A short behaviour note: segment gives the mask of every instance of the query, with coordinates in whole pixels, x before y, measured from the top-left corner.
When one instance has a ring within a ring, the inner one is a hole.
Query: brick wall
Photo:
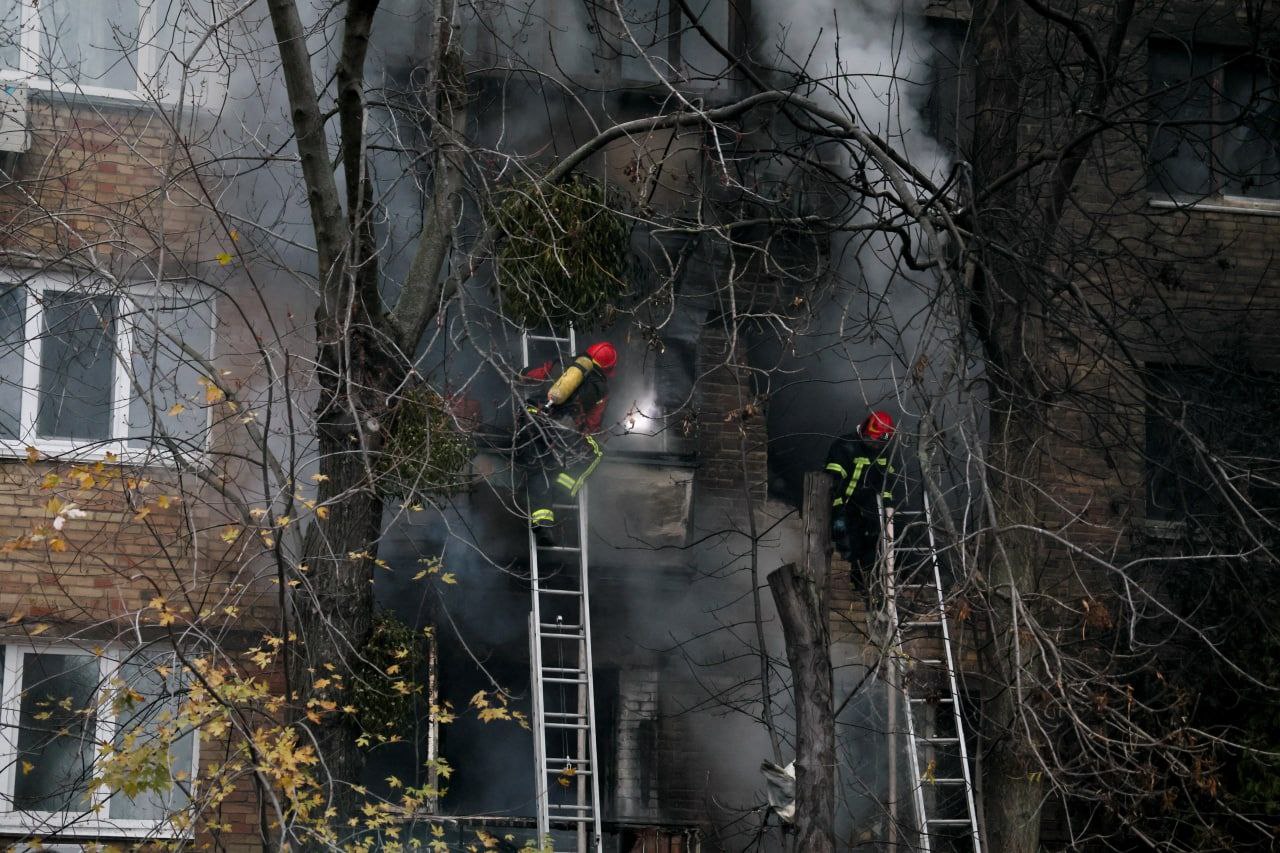
[[[276,592],[242,558],[243,543],[224,543],[219,534],[234,517],[214,491],[162,469],[126,470],[111,462],[100,465],[42,460],[0,460],[0,562],[0,634],[9,642],[71,638],[89,645],[129,639],[139,627],[147,636],[165,637],[153,600],[162,598],[177,616],[176,628],[198,614],[231,654],[277,626]],[[33,148],[11,161],[10,180],[0,182],[0,263],[10,271],[77,268],[92,269],[123,280],[149,277],[163,256],[167,277],[190,272],[220,249],[210,249],[211,224],[190,174],[189,151],[175,142],[163,115],[152,107],[93,99],[62,103],[49,94],[33,93],[30,108]],[[209,838],[215,850],[257,851],[258,806],[247,777],[210,820],[219,827]],[[57,514],[50,498],[78,505],[87,515],[72,519],[54,536],[50,526]],[[204,766],[223,755],[223,745],[211,741],[200,746]]]
[[[190,178],[189,152],[175,141],[162,114],[153,107],[95,101],[70,105],[50,102],[51,96],[33,92],[30,104],[32,149],[19,155],[9,183],[0,183],[0,251],[26,254],[49,260],[65,259],[106,269],[119,276],[137,272],[133,265],[143,259],[155,259],[162,250],[171,258],[194,262],[209,234],[209,221],[198,200],[200,189]]]

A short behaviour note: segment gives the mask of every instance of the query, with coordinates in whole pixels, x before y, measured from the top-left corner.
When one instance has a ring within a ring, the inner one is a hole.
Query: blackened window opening
[[[1235,371],[1195,367],[1160,366],[1149,369],[1146,421],[1147,517],[1155,520],[1192,522],[1206,533],[1212,533],[1215,520],[1230,517],[1256,521],[1256,530],[1265,531],[1280,515],[1280,454],[1275,443],[1275,425],[1280,417],[1280,376],[1249,370]]]

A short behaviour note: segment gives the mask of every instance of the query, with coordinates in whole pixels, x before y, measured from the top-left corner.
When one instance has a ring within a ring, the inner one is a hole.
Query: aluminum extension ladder
[[[904,699],[904,718],[912,803],[919,840],[916,848],[924,853],[982,852],[971,767],[963,722],[954,650],[943,591],[942,573],[928,493],[924,494],[923,511],[884,511],[885,561],[886,607],[891,635],[890,655],[893,681]],[[940,650],[941,658],[917,658],[908,654],[908,645]],[[909,544],[908,531],[923,537],[917,545]],[[904,536],[894,536],[898,522]]]
[[[538,843],[540,850],[550,836],[553,851],[567,851],[570,842],[574,853],[601,853],[602,840],[589,602],[587,488],[583,486],[574,501],[567,500],[551,505],[557,517],[557,541],[548,547],[539,545],[531,528],[528,535],[532,604],[529,626]],[[567,336],[522,334],[523,368],[533,365],[531,348],[551,350],[545,356],[566,365],[576,353],[576,336],[571,328]]]

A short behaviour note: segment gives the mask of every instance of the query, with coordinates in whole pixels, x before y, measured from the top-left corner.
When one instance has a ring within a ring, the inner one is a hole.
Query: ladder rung
[[[585,719],[586,715],[581,713],[571,712],[563,712],[547,711],[543,713],[545,717],[553,717],[573,719]]]
[[[580,508],[577,503],[565,504],[554,504],[550,507],[554,510],[558,510],[560,509],[578,511]]]
[[[580,631],[580,626],[578,625],[558,623],[540,623],[540,628],[567,632]]]
[[[928,703],[937,704],[947,704],[953,701],[950,697],[924,698],[909,697],[908,702],[915,704],[924,704]]]
[[[544,722],[544,728],[555,729],[562,729],[585,730],[590,728],[587,724],[579,723],[568,723]]]
[[[581,551],[580,547],[574,546],[536,546],[536,550],[539,552],[579,552]]]
[[[578,590],[550,589],[541,587],[537,590],[539,594],[554,595],[580,596],[582,591]]]
[[[544,683],[555,684],[586,684],[588,679],[582,678],[578,678],[574,679],[557,677],[546,677],[542,679]]]
[[[929,818],[925,821],[930,825],[943,826],[971,826],[971,821],[967,818]]]
[[[938,620],[911,620],[901,623],[902,627],[912,628],[925,627],[941,627],[942,623]]]
[[[929,784],[940,785],[962,785],[968,782],[963,778],[937,777],[930,780],[921,780]]]
[[[939,745],[958,744],[960,739],[956,737],[916,737],[917,742]]]
[[[541,672],[549,674],[574,674],[582,676],[586,674],[582,668],[578,667],[561,667],[543,666]]]
[[[594,823],[595,819],[594,816],[552,815],[550,819],[553,823]]]
[[[589,763],[589,759],[583,758],[576,758],[564,757],[562,758],[554,758],[546,760],[546,764],[559,766],[563,769],[562,765],[573,764],[584,764]]]
[[[580,641],[586,638],[580,633],[554,633],[539,632],[540,639],[553,640],[565,640]]]
[[[570,338],[551,335],[546,335],[528,334],[525,336],[527,340],[533,340],[555,342],[571,343],[572,342]]]
[[[549,803],[548,807],[562,809],[580,811],[590,811],[593,807],[588,804]]]
[[[557,769],[553,768],[547,768],[544,772],[549,775],[554,775],[559,776],[564,774],[564,768]],[[588,776],[592,775],[592,771],[583,769],[581,770],[575,770],[573,777],[582,776]]]

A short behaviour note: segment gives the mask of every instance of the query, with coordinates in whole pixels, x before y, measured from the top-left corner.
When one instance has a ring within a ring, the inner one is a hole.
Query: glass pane
[[[0,0],[0,68],[8,70],[18,70],[20,53],[20,14],[21,10],[19,0]]]
[[[130,444],[144,446],[155,441],[163,451],[168,449],[162,435],[178,443],[183,452],[197,452],[203,449],[208,420],[203,388],[197,383],[203,372],[183,350],[183,346],[205,355],[211,352],[213,309],[209,302],[195,303],[179,299],[131,299],[134,313],[126,319],[133,327],[132,383],[129,413]]]
[[[94,736],[94,699],[99,683],[99,662],[95,656],[39,653],[28,653],[23,656],[18,746],[18,765],[15,770],[14,807],[20,811],[86,811],[90,805],[89,785],[95,751]]]
[[[727,71],[728,63],[694,28],[692,21],[682,20],[681,59],[690,79],[695,83],[717,80]],[[729,0],[693,0],[688,4],[697,17],[699,23],[722,45],[730,49]]]
[[[26,291],[19,285],[0,285],[4,290],[0,295],[0,438],[19,438],[24,357],[23,353]]]
[[[1266,64],[1260,61],[1240,61],[1227,66],[1224,77],[1223,120],[1233,122],[1223,134],[1222,162],[1225,174],[1224,191],[1229,194],[1263,198],[1280,198],[1280,91]]]
[[[1152,96],[1152,125],[1148,155],[1150,190],[1174,197],[1202,197],[1212,192],[1211,167],[1211,126],[1205,123],[1212,118],[1211,55],[1193,51],[1185,45],[1155,42],[1150,47],[1150,72]]]
[[[37,418],[37,433],[45,438],[105,439],[110,437],[110,430],[115,331],[114,300],[109,297],[90,297],[74,293],[46,291],[43,298],[44,332],[40,342],[40,395]]]
[[[619,49],[622,54],[622,72],[625,80],[650,83],[670,76],[670,58],[668,54],[668,35],[672,23],[666,0],[625,0],[621,5],[624,16],[625,26],[619,26]]]
[[[182,695],[181,671],[173,654],[162,654],[130,660],[121,666],[120,678],[124,686],[116,703],[119,724],[114,739],[114,746],[133,755],[149,770],[154,770],[156,779],[169,779],[167,784],[157,784],[153,790],[144,791],[131,798],[119,792],[111,797],[109,808],[110,818],[163,820],[188,804],[194,749],[194,730],[177,728],[176,721]]]
[[[40,58],[41,74],[59,82],[128,90],[134,90],[138,84],[135,70],[138,58],[140,11],[138,0],[41,0],[37,8],[42,29]]]

